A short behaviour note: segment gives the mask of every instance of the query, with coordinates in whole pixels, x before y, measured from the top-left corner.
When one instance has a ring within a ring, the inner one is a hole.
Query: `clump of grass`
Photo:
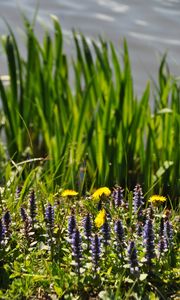
[[[15,37],[11,28],[9,26],[9,35],[3,38],[2,41],[7,59],[10,81],[6,87],[0,79],[0,93],[2,102],[4,125],[7,145],[8,155],[16,164],[23,160],[38,158],[43,165],[44,171],[49,173],[53,181],[64,187],[74,187],[78,185],[80,192],[91,189],[93,185],[99,186],[105,184],[112,187],[116,183],[133,188],[137,181],[141,182],[144,189],[148,192],[149,186],[153,187],[151,192],[164,193],[174,198],[178,196],[179,184],[179,158],[180,154],[179,139],[180,88],[177,80],[168,72],[165,57],[160,64],[159,73],[159,81],[155,87],[153,100],[150,106],[150,83],[145,87],[143,95],[138,98],[134,94],[130,60],[126,40],[122,46],[122,53],[120,57],[112,43],[108,43],[100,38],[99,42],[93,41],[90,47],[84,36],[73,32],[76,54],[72,60],[72,66],[69,66],[67,57],[63,49],[63,38],[60,24],[56,17],[52,17],[54,32],[53,36],[46,31],[42,45],[38,40],[34,31],[34,25],[30,24],[27,19],[23,20],[26,39],[26,58],[21,54]],[[69,75],[70,71],[74,76],[74,82],[70,85]]]
[[[71,190],[71,197],[60,191],[54,195],[50,194],[47,198],[47,192],[42,182],[36,180],[31,188],[26,193],[22,200],[23,186],[16,199],[16,206],[12,207],[9,194],[7,189],[1,190],[2,201],[0,217],[0,263],[1,279],[0,283],[1,289],[0,295],[2,299],[36,299],[39,294],[50,299],[70,299],[74,298],[81,299],[110,297],[114,299],[149,299],[153,297],[160,299],[169,299],[177,293],[179,251],[178,250],[178,221],[175,210],[167,208],[167,201],[160,202],[161,197],[156,195],[157,201],[149,202],[149,198],[145,196],[140,185],[135,185],[134,194],[126,189],[123,194],[123,187],[115,187],[109,195],[101,193],[102,189],[110,191],[110,189],[104,187],[95,192],[99,195],[99,200],[95,199],[92,194],[81,197]],[[97,225],[96,219],[100,214],[98,208],[101,200],[101,211],[104,210],[101,225]],[[122,200],[120,205],[116,206],[117,194],[120,190]],[[36,204],[36,214],[32,214],[32,196]],[[142,200],[138,211],[137,202],[138,195]],[[141,223],[141,231],[137,230],[139,222]],[[164,247],[160,246],[160,241],[164,241]]]

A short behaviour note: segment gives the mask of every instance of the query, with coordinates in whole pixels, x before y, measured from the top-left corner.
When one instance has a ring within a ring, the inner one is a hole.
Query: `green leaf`
[[[63,292],[62,288],[56,285],[53,285],[53,287],[55,291],[58,296],[58,297],[62,297],[63,293]]]
[[[162,164],[164,165],[160,167],[157,171],[155,175],[154,177],[153,175],[153,182],[154,182],[165,174],[165,172],[175,163],[172,161],[166,161]]]
[[[147,278],[148,274],[144,273],[140,274],[140,278],[139,276],[140,281],[143,281]]]
[[[134,283],[134,280],[130,279],[132,278],[127,277],[126,279],[125,277],[125,282],[130,283]]]
[[[169,108],[164,108],[162,109],[158,111],[157,110],[157,114],[168,114],[166,113],[171,114],[173,113],[173,110]]]

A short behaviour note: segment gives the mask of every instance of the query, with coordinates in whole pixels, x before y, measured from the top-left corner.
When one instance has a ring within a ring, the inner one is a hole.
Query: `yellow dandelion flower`
[[[104,223],[105,221],[106,216],[106,212],[104,208],[98,213],[98,214],[95,219],[95,223],[96,227],[100,228]]]
[[[156,203],[157,202],[165,202],[166,201],[166,197],[159,195],[153,195],[149,198],[148,202]]]
[[[109,196],[111,193],[110,189],[106,187],[102,187],[98,189],[92,194],[92,198],[95,200],[99,200],[102,195]]]
[[[79,195],[78,194],[78,192],[75,192],[77,191],[66,189],[68,190],[64,190],[61,194],[62,197],[75,196]]]

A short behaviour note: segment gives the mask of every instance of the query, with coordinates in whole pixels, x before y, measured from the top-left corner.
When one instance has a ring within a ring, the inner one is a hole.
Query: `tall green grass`
[[[127,43],[123,41],[121,57],[112,44],[101,39],[97,42],[92,41],[90,46],[83,35],[73,33],[76,53],[69,64],[63,49],[63,38],[61,29],[58,19],[53,16],[54,32],[53,36],[46,31],[42,45],[38,40],[32,26],[25,18],[26,48],[27,52],[25,59],[21,54],[14,35],[10,27],[8,36],[2,40],[7,59],[10,81],[9,86],[5,86],[0,79],[0,91],[5,119],[5,131],[9,156],[16,162],[21,161],[24,154],[33,157],[44,158],[44,170],[51,174],[51,179],[63,187],[76,187],[78,182],[80,190],[94,186],[119,184],[131,187],[140,181],[145,189],[150,192],[165,193],[171,197],[177,197],[178,193],[180,168],[179,164],[180,150],[179,144],[180,112],[180,87],[178,81],[168,72],[165,57],[161,62],[159,70],[159,81],[154,92],[152,103],[150,105],[150,83],[145,87],[143,95],[139,98],[134,94],[133,81]],[[70,84],[69,75],[70,71],[74,76],[74,82]]]

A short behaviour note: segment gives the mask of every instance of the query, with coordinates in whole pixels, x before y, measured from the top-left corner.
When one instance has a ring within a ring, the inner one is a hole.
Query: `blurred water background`
[[[39,38],[42,38],[44,28],[52,30],[52,23],[50,15],[53,14],[59,18],[62,28],[64,36],[64,47],[70,58],[74,51],[72,36],[72,28],[83,33],[90,42],[92,38],[96,40],[100,34],[105,40],[111,40],[115,45],[117,49],[121,49],[124,36],[127,40],[132,64],[133,75],[135,87],[135,93],[140,96],[147,80],[152,77],[156,80],[160,58],[166,51],[168,54],[168,62],[172,73],[176,75],[180,75],[180,0],[127,0],[125,1],[119,0],[38,0],[5,0],[0,0],[0,35],[7,34],[8,30],[4,20],[5,18],[12,27],[21,46],[22,52],[25,52],[23,29],[21,13],[23,12],[29,19],[33,18],[38,5],[38,10],[36,24],[36,31]],[[0,75],[7,73],[7,67],[2,48],[0,48]]]

